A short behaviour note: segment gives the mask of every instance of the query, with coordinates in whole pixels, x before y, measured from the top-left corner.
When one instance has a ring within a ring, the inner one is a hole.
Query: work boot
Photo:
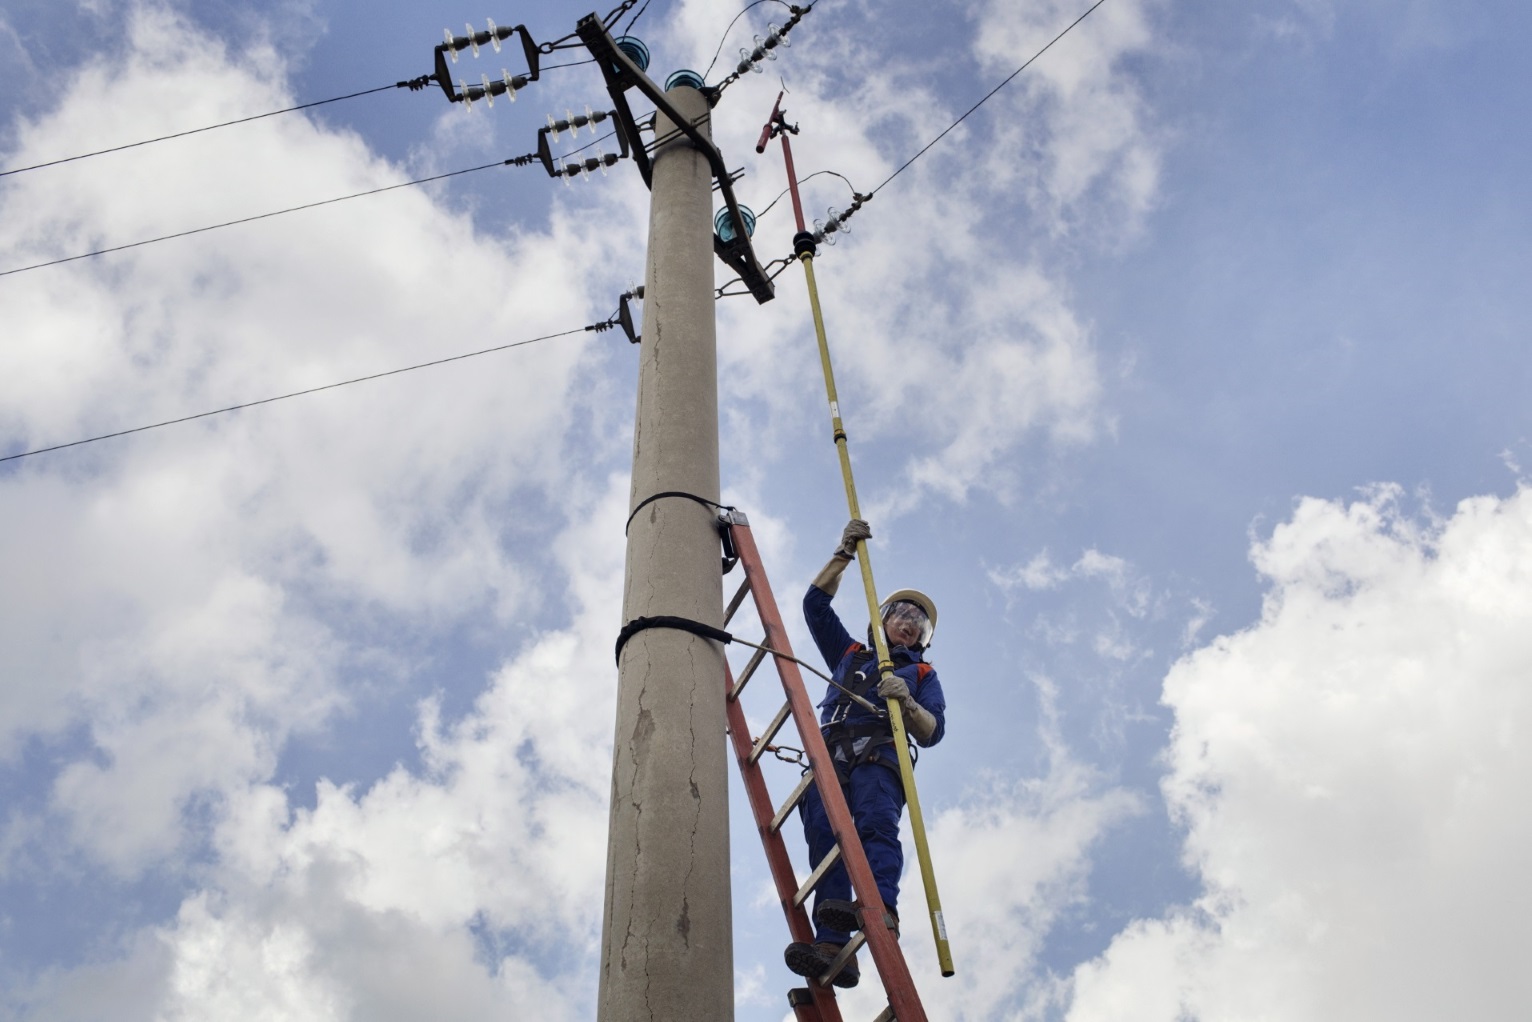
[[[859,967],[856,956],[852,955],[847,961],[842,969],[831,981],[834,986],[844,988],[851,988],[857,986],[859,982]],[[837,955],[841,953],[843,946],[827,943],[819,943],[814,945],[814,950],[825,957],[825,968],[828,969]]]
[[[836,956],[840,953],[842,946],[828,943],[811,944],[795,942],[787,946],[784,955],[786,966],[794,973],[817,982],[831,966]],[[832,981],[834,986],[846,988],[855,987],[859,981],[859,968],[854,955]]]
[[[814,921],[823,930],[831,930],[849,933],[861,929],[861,924],[858,918],[856,905],[851,902],[837,899],[826,899],[818,903],[814,912]]]
[[[828,968],[831,960],[820,954],[815,945],[802,942],[793,942],[788,945],[784,953],[785,962],[790,971],[801,976],[817,980]]]

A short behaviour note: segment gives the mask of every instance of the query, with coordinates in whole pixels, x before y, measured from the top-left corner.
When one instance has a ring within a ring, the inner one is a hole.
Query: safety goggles
[[[930,619],[922,607],[912,601],[898,600],[884,607],[882,618],[885,633],[895,624],[911,624],[919,630],[919,638],[916,644],[924,647],[929,643],[933,629]]]

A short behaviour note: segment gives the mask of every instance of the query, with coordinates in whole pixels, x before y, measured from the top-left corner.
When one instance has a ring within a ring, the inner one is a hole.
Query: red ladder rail
[[[737,684],[726,665],[728,728],[751,807],[792,937],[794,941],[813,942],[813,930],[804,906],[811,885],[799,885],[779,829],[807,790],[807,784],[801,784],[786,804],[777,809],[770,796],[758,761],[789,718],[797,729],[810,767],[807,778],[818,790],[860,909],[864,928],[854,936],[830,974],[865,942],[890,1003],[880,1019],[896,1018],[901,1022],[925,1022],[926,1016],[876,884],[838,780],[822,784],[821,778],[836,779],[834,765],[821,733],[813,701],[809,697],[745,515],[737,511],[720,512],[746,578],[731,606],[731,615],[748,589],[765,632],[764,646],[769,646],[787,701],[766,732],[752,740],[739,697],[764,654],[754,657]],[[789,998],[799,1022],[841,1022],[832,988],[821,979],[793,992]]]
[[[795,873],[779,827],[773,825],[776,810],[758,761],[750,763],[753,744],[743,710],[738,699],[727,699],[728,729],[752,813],[763,841],[767,860],[779,898],[787,918],[792,940],[813,943],[814,931],[805,909],[794,901],[798,886]],[[832,988],[815,983],[803,991],[807,998],[790,998],[798,1022],[843,1022]],[[730,693],[735,689],[735,679],[726,662],[726,679]]]

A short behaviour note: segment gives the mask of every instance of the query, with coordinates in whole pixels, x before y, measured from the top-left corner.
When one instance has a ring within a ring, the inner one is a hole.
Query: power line
[[[799,179],[800,186],[812,178],[823,175],[830,175],[841,179],[851,190],[854,196],[858,194],[853,184],[843,175],[837,172],[829,170],[819,170]],[[757,220],[763,219],[768,212],[792,189],[790,187],[782,190],[766,207],[756,214]]]
[[[604,332],[620,324],[620,311],[599,322],[560,332],[522,340],[404,367],[194,414],[65,443],[0,457],[0,464],[96,442],[254,407],[351,385],[463,360],[584,332]],[[794,261],[794,256],[768,264],[777,267],[772,279]],[[625,298],[642,296],[629,293]],[[715,293],[715,300],[726,295]]]
[[[878,192],[954,129],[964,120],[1003,88],[1103,4],[1107,0],[1097,0],[1090,7],[1057,35],[934,138],[897,169],[871,192],[873,196]]]
[[[589,331],[599,332],[609,327],[611,323],[599,323],[576,328],[444,358],[252,401],[65,443],[0,457],[0,463],[8,462],[105,440],[115,438],[307,395],[484,355]]]
[[[537,159],[537,154],[532,153],[482,165],[351,194],[167,235],[78,254],[26,266],[0,271],[2,277],[138,247],[286,214],[315,208],[348,200],[441,180],[505,165],[528,166]],[[615,130],[565,154],[563,158],[579,153],[615,135]]]
[[[626,34],[630,34],[639,18],[646,12],[651,0],[644,0],[643,6],[632,16],[623,32]]]
[[[404,182],[230,221],[60,258],[26,266],[0,271],[0,277],[7,276],[143,246],[282,215],[412,186],[419,185],[509,164],[516,164],[520,161],[531,162],[525,157],[517,157],[433,176]]]
[[[0,457],[2,463],[100,441],[234,411],[377,379],[505,350],[512,348],[589,331],[601,331],[609,328],[614,324],[612,319],[603,322],[540,337],[524,340],[379,373],[240,404],[156,423],[12,455]],[[383,187],[336,198],[197,229],[65,258],[35,265],[0,272],[0,276],[4,276],[135,247],[216,229],[316,207],[356,198],[452,177],[504,165],[522,165],[529,161],[529,157],[519,157],[425,178]],[[1107,0],[1097,0],[1092,5],[952,123],[901,165],[871,192],[868,197],[874,195],[922,156],[986,102],[1007,85],[1103,4]],[[767,265],[777,267],[776,271],[769,276],[773,279],[795,260],[796,256],[789,256]],[[715,290],[715,300],[733,294],[726,289],[736,281],[730,281]],[[614,11],[613,21],[627,10],[636,5],[636,0],[629,0]],[[574,152],[588,148],[603,139],[598,139]],[[820,173],[836,173],[829,171],[821,171]],[[336,100],[318,101],[331,102]]]
[[[406,88],[412,91],[420,91],[437,78],[433,73],[373,88],[205,126],[23,167],[0,171],[0,177],[4,177],[191,135],[287,113],[299,111],[392,89]],[[574,34],[539,47],[540,52],[551,53],[567,40],[574,38]],[[614,19],[633,6],[638,0],[626,0],[607,17]],[[550,70],[593,62],[589,59],[550,66],[542,70]]]
[[[842,222],[858,207],[870,199],[981,106],[1041,56],[1106,1],[1097,0],[1090,7],[1031,57],[933,139],[907,160],[871,192],[864,196],[857,195],[853,187],[853,194],[857,199],[852,208],[839,218]],[[741,281],[737,276],[714,290],[717,298],[736,296],[747,292],[727,290],[732,285]],[[795,253],[767,264],[768,267],[781,264],[775,272],[769,275],[773,279],[798,258]],[[762,211],[762,215],[778,202],[784,193],[780,194]],[[821,171],[815,173],[835,173],[828,171]]]
[[[603,27],[610,31],[627,11],[637,5],[638,0],[623,0],[623,2],[607,14],[602,20]],[[573,34],[578,35],[578,32]]]
[[[763,3],[770,2],[776,2],[790,8],[791,5],[784,0],[754,0],[738,13],[726,28],[720,40],[718,47],[712,60],[702,75],[705,80],[718,61],[722,49],[727,40],[728,36],[741,17],[751,9]]]
[[[589,59],[574,61],[542,67],[540,70],[544,72],[556,69],[583,65],[586,64],[595,63],[594,57]]]
[[[29,166],[0,171],[0,178],[160,142],[302,110],[398,88],[407,88],[417,91],[430,81],[430,75],[419,78],[289,107],[126,144],[49,161]]]
[[[85,153],[26,166],[0,171],[0,178],[112,153],[258,120],[395,89],[406,88],[412,91],[420,91],[434,80],[433,75],[423,75],[413,79],[258,114]],[[591,59],[551,65],[541,69],[547,71],[595,62]]]
[[[768,59],[776,59],[773,51],[780,45],[790,45],[786,40],[788,33],[808,14],[817,6],[818,0],[805,6],[788,4],[791,15],[781,27],[771,26],[766,39],[762,40],[757,35],[755,47],[751,50],[741,49],[741,62],[711,90],[719,95],[749,70],[761,72],[761,61]],[[722,41],[719,48],[721,53]]]

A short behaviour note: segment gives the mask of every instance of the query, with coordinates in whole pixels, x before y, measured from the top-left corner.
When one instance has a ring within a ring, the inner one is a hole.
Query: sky
[[[1528,728],[1532,728],[1531,272],[1532,93],[1522,53],[1532,10],[1510,0],[1263,0],[1225,5],[1109,0],[905,170],[900,167],[1089,7],[1083,0],[979,0],[933,5],[821,0],[771,63],[727,88],[712,121],[764,261],[791,251],[781,158],[753,141],[783,87],[801,175],[812,215],[879,188],[815,265],[879,584],[923,588],[941,609],[930,657],[948,696],[947,737],[916,770],[957,974],[943,980],[925,926],[906,923],[903,946],[931,1019],[1107,1022],[1523,1019],[1532,1009]],[[643,276],[648,194],[631,163],[567,183],[511,166],[16,274],[8,270],[529,153],[546,118],[605,104],[599,73],[569,48],[512,104],[463,106],[401,88],[0,178],[0,457],[519,341],[576,332],[425,369],[0,464],[0,1020],[254,1020],[580,1019],[594,1017],[637,358],[620,331],[589,332]],[[443,26],[523,23],[539,42],[567,35],[585,9],[540,1],[507,9],[333,0],[4,0],[0,19],[0,172],[427,74]],[[718,301],[723,499],[748,513],[779,601],[789,611],[837,542],[846,514],[802,274],[789,266],[772,302]],[[742,796],[730,812],[736,1019],[787,1019],[786,931]],[[686,66],[717,82],[786,7],[711,0],[654,0],[636,22],[657,79]],[[456,65],[467,78],[519,69],[511,49]],[[867,964],[846,1016],[872,1018],[882,1006]],[[912,866],[901,915],[926,912]],[[796,771],[774,763],[767,782],[785,794]]]

